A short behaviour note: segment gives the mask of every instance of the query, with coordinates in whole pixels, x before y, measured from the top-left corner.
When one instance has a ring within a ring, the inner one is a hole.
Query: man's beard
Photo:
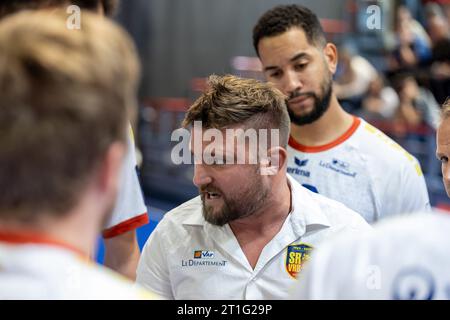
[[[329,79],[325,79],[321,87],[322,95],[323,96],[319,97],[313,92],[307,92],[303,93],[295,92],[290,95],[287,102],[288,108],[288,112],[292,123],[300,126],[310,124],[322,117],[324,113],[328,110],[330,103],[332,92],[332,82],[331,75]],[[314,106],[313,110],[309,113],[304,115],[296,115],[289,107],[289,100],[299,97],[312,97],[314,100]]]
[[[261,176],[257,174],[252,183],[244,190],[239,190],[231,192],[226,195],[219,189],[210,184],[201,188],[202,209],[203,215],[205,220],[213,225],[222,226],[232,221],[242,218],[250,216],[263,207],[264,207],[267,201],[269,192],[269,187],[264,185]],[[204,191],[219,193],[223,202],[222,206],[219,210],[207,205],[206,204]]]

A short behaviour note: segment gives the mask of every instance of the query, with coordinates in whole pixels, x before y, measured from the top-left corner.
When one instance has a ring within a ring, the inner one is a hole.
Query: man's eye
[[[447,163],[448,162],[448,158],[445,156],[442,157],[441,156],[439,160],[443,163]]]
[[[280,78],[281,76],[281,72],[277,71],[278,72],[274,72],[270,74],[270,77],[275,78]]]
[[[295,65],[295,69],[298,70],[302,70],[308,65],[305,63],[303,64],[299,64]]]

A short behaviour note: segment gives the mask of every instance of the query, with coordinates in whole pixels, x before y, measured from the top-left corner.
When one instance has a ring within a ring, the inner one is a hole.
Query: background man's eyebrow
[[[300,53],[291,58],[290,61],[293,62],[299,59],[304,58],[309,58],[310,56],[310,55],[304,52],[303,52],[301,53]]]
[[[308,58],[311,56],[307,53],[304,52],[297,54],[288,61],[293,62],[299,59],[304,58]],[[264,68],[264,71],[269,71],[278,69],[278,67],[276,66],[268,66]]]
[[[265,71],[275,70],[279,68],[275,66],[274,66],[268,66],[264,68],[264,72]]]

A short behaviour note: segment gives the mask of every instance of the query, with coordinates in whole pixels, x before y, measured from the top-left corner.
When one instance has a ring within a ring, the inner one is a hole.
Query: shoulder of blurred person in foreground
[[[431,212],[420,212],[407,216],[390,218],[376,224],[373,230],[363,235],[339,235],[326,243],[314,252],[311,261],[305,268],[305,272],[300,275],[299,284],[292,292],[291,299],[322,299],[341,300],[374,299],[378,300],[405,299],[450,299],[450,275],[448,271],[450,267],[450,259],[448,255],[448,244],[450,240],[450,214],[435,210]]]
[[[143,288],[134,285],[134,283],[105,267],[96,264],[85,255],[69,245],[39,234],[16,233],[0,230],[0,281],[2,285],[0,289],[0,299],[37,300],[121,300],[157,300],[159,297]]]
[[[91,268],[74,262],[75,258],[67,250],[50,249],[38,239],[53,239],[50,243],[57,243],[88,256],[94,247],[98,234],[111,214],[117,195],[120,168],[124,158],[129,117],[137,108],[135,98],[139,68],[138,59],[130,38],[116,23],[84,11],[80,29],[72,30],[67,27],[68,14],[63,10],[39,10],[19,13],[3,20],[0,25],[0,125],[3,134],[0,143],[0,190],[8,190],[0,194],[0,225],[3,233],[12,236],[0,237],[2,244],[1,277],[11,285],[36,274],[33,284],[40,282],[51,291],[56,299],[66,297],[63,288],[79,272],[89,278],[78,289],[88,297],[95,286],[94,278],[103,278],[105,288],[118,284],[100,267]],[[20,234],[39,234],[37,240]],[[38,292],[40,298],[44,298],[46,292]],[[74,274],[70,274],[72,265],[76,269]],[[35,273],[37,265],[44,266]],[[105,292],[104,299],[112,295]]]

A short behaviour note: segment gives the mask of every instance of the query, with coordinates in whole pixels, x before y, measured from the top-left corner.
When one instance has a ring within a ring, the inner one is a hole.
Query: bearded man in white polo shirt
[[[185,203],[166,214],[145,245],[137,273],[137,282],[167,299],[283,299],[288,297],[290,287],[296,283],[296,277],[313,249],[324,239],[341,232],[363,233],[371,229],[360,215],[337,202],[312,192],[303,187],[286,173],[287,159],[286,147],[288,142],[290,121],[283,94],[271,85],[254,80],[228,76],[220,77],[212,76],[209,81],[209,87],[188,111],[184,121],[184,128],[191,127],[190,147],[196,161],[193,182],[199,189],[200,196]],[[257,133],[259,150],[255,151],[241,135],[253,129]],[[211,133],[223,134],[224,139],[214,136],[214,149],[207,142],[212,140]]]

